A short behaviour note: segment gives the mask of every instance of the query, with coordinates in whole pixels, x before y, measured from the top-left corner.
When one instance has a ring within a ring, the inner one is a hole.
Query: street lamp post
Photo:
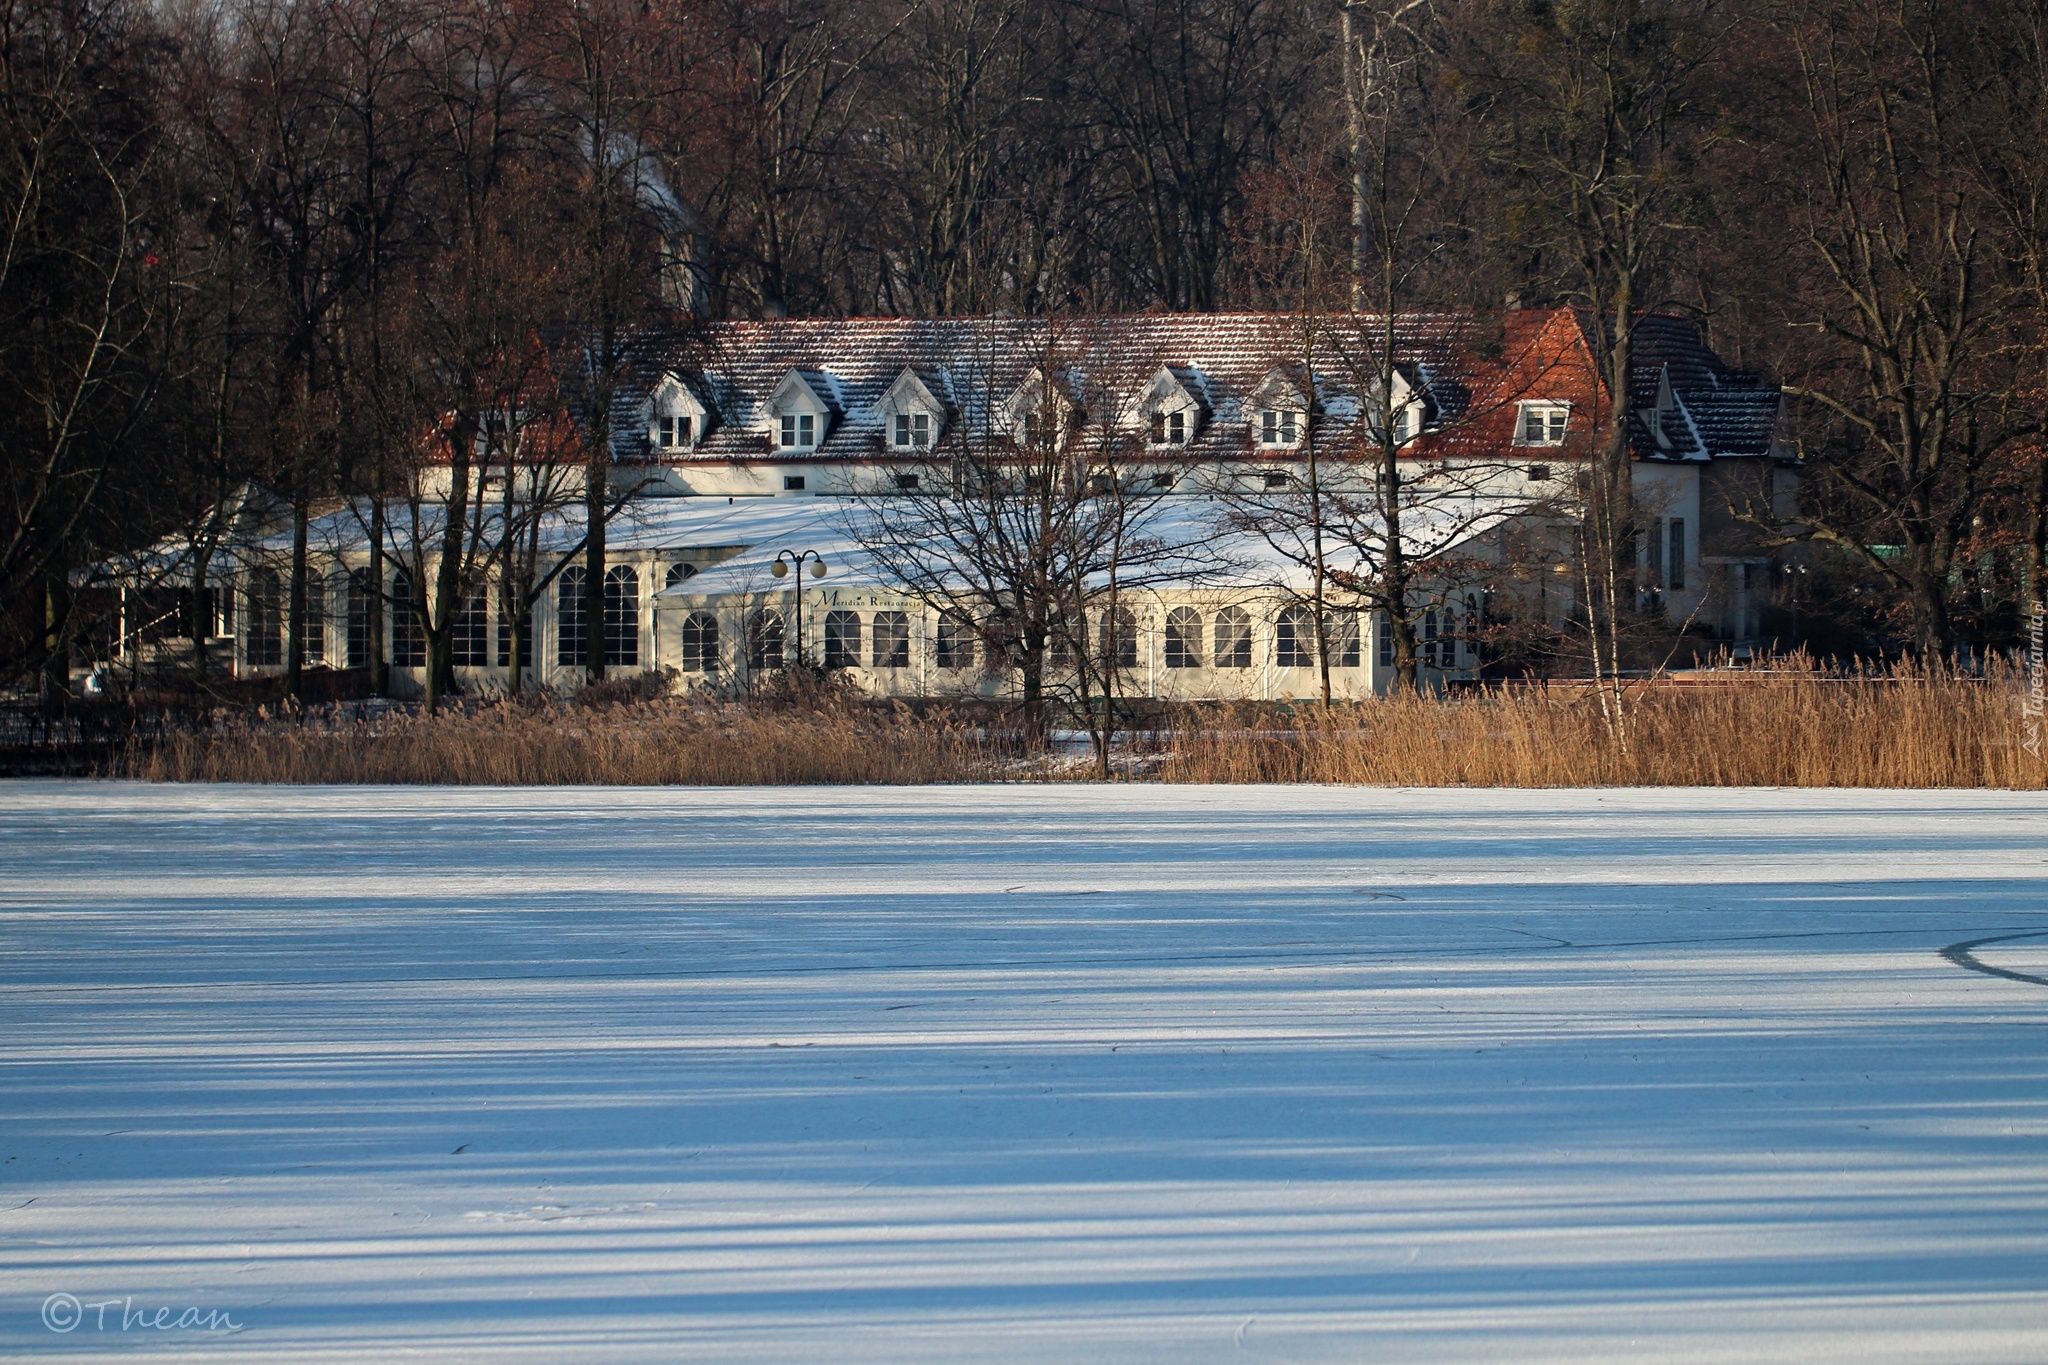
[[[778,579],[787,577],[794,571],[796,576],[794,621],[795,627],[795,661],[801,666],[804,637],[802,627],[802,574],[805,563],[809,560],[811,576],[821,578],[826,575],[827,565],[823,555],[812,549],[796,550],[785,549],[778,552],[771,565],[771,574]]]

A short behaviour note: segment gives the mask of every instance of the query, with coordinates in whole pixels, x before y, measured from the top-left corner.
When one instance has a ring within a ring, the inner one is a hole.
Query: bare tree
[[[156,112],[145,95],[152,49],[144,10],[123,5],[29,3],[0,4],[0,376],[9,399],[0,410],[0,479],[4,479],[6,518],[0,525],[0,596],[13,620],[0,643],[0,667],[11,673],[26,662],[39,666],[46,696],[66,688],[71,612],[68,572],[84,548],[83,535],[150,411],[163,370],[162,352],[151,344],[168,299],[148,273],[162,264],[148,252],[147,187],[158,163]]]
[[[2038,415],[2039,395],[2048,394],[2048,6],[2037,0],[1970,7],[1970,61],[1985,73],[1991,87],[1970,112],[1962,127],[1968,164],[1996,218],[1994,257],[2005,262],[2003,284],[2013,290],[2012,306],[2003,319],[2002,343],[2010,358],[2012,383]],[[2017,604],[2022,614],[2048,594],[2048,442],[2041,421],[2014,431],[2013,461],[2017,464],[2012,513],[2000,519],[2023,545],[2023,573]]]
[[[897,475],[857,499],[846,528],[888,578],[940,618],[961,624],[983,643],[990,670],[1018,675],[1018,709],[1028,737],[1043,739],[1052,703],[1065,698],[1090,727],[1101,769],[1106,773],[1120,648],[1115,615],[1120,597],[1186,574],[1200,562],[1201,549],[1153,529],[1173,476],[1131,457],[1143,431],[1129,428],[1133,384],[1115,379],[1084,321],[1030,325],[998,324],[963,330],[952,399],[959,414],[929,451],[906,457]],[[1009,379],[1019,352],[1037,361],[1021,384]],[[1088,629],[1105,606],[1112,614],[1107,632]]]
[[[1619,676],[1631,619],[1639,609],[1632,411],[1637,326],[1669,296],[1673,251],[1699,223],[1703,158],[1714,144],[1713,62],[1726,50],[1728,23],[1719,0],[1595,0],[1573,5],[1522,6],[1478,0],[1459,17],[1452,58],[1474,85],[1476,128],[1497,171],[1509,178],[1506,209],[1535,253],[1532,283],[1548,286],[1584,309],[1584,330],[1604,391],[1595,457],[1583,470],[1580,578],[1587,640],[1610,733],[1626,743]]]
[[[1953,647],[1952,581],[1991,491],[1996,459],[2019,434],[2039,428],[2031,403],[2023,405],[1999,325],[2010,300],[1986,257],[1994,213],[1962,153],[1978,91],[1952,10],[1914,0],[1808,5],[1784,16],[1779,28],[1797,56],[1805,101],[1797,164],[1806,169],[1796,221],[1818,273],[1797,320],[1832,342],[1835,363],[1787,387],[1816,411],[1796,431],[1818,481],[1804,500],[1805,533],[1846,548],[1907,598],[1919,648],[1941,652]]]

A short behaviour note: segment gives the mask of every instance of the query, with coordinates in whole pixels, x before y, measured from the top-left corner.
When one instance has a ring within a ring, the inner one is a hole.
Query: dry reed
[[[801,710],[664,699],[590,706],[497,704],[434,716],[400,713],[360,719],[237,718],[174,734],[126,755],[122,775],[158,781],[493,785],[742,785],[934,783],[973,780],[987,768],[981,743],[970,729],[889,713],[867,713],[844,708]]]
[[[2022,747],[2022,680],[2013,669],[1995,665],[1987,678],[1962,677],[1941,668],[1908,665],[1878,674],[1826,675],[1816,671],[1739,674],[1638,686],[1626,703],[1626,744],[1618,743],[1603,721],[1597,698],[1587,688],[1491,689],[1447,699],[1406,696],[1331,708],[1299,708],[1278,723],[1240,708],[1212,708],[1162,739],[1161,778],[1187,782],[1300,782],[1417,786],[1570,787],[1620,785],[2043,789],[2048,765]]]
[[[1334,706],[1217,705],[1188,708],[1128,744],[1118,767],[1127,775],[1174,782],[1302,782],[1369,785],[1550,787],[1616,785],[2044,788],[2048,765],[2022,747],[2022,677],[2002,666],[1983,679],[1909,665],[1880,675],[1832,676],[1811,670],[1727,675],[1724,682],[1641,687],[1628,698],[1628,744],[1616,744],[1585,687],[1491,689],[1445,698],[1407,696]],[[945,717],[871,708],[829,696],[813,706],[657,698],[597,703],[494,704],[463,713],[311,719],[245,716],[179,731],[129,750],[115,770],[145,780],[293,783],[730,785],[935,783],[1086,778],[1093,766],[1054,757],[1020,758],[1014,743]]]

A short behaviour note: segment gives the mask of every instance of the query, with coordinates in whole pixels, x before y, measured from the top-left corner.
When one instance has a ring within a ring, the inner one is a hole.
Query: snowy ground
[[[939,1360],[2048,1360],[2048,798],[1996,793],[1508,792],[1128,787],[682,791],[262,790],[0,783],[0,1357],[178,1352],[256,1358]],[[223,1312],[242,1330],[156,1329],[156,1310]]]

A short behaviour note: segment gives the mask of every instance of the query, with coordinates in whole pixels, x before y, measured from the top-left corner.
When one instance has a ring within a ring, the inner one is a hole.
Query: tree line
[[[501,439],[493,414],[547,408],[581,424],[601,462],[639,327],[727,316],[1262,310],[1495,313],[1509,303],[1578,305],[1616,404],[1586,495],[1586,600],[1615,619],[1630,611],[1631,512],[1625,421],[1636,318],[1651,310],[1689,315],[1724,356],[1788,386],[1787,444],[1807,462],[1796,520],[1746,508],[1780,542],[1811,544],[1810,628],[1855,649],[1890,640],[1930,651],[2013,641],[2041,584],[2048,505],[2041,427],[2048,347],[2048,0],[549,0],[0,0],[0,467],[8,508],[0,534],[0,673],[52,673],[90,610],[71,591],[76,567],[173,535],[204,569],[232,492],[255,479],[290,504],[297,532],[286,614],[295,640],[306,622],[305,527],[324,498],[401,493],[422,458],[474,482]],[[445,515],[409,583],[430,632],[447,628],[466,568],[516,537]],[[586,620],[601,621],[606,483],[581,481]],[[526,592],[542,591],[558,563],[525,565]],[[590,671],[603,673],[603,631],[590,630]]]

